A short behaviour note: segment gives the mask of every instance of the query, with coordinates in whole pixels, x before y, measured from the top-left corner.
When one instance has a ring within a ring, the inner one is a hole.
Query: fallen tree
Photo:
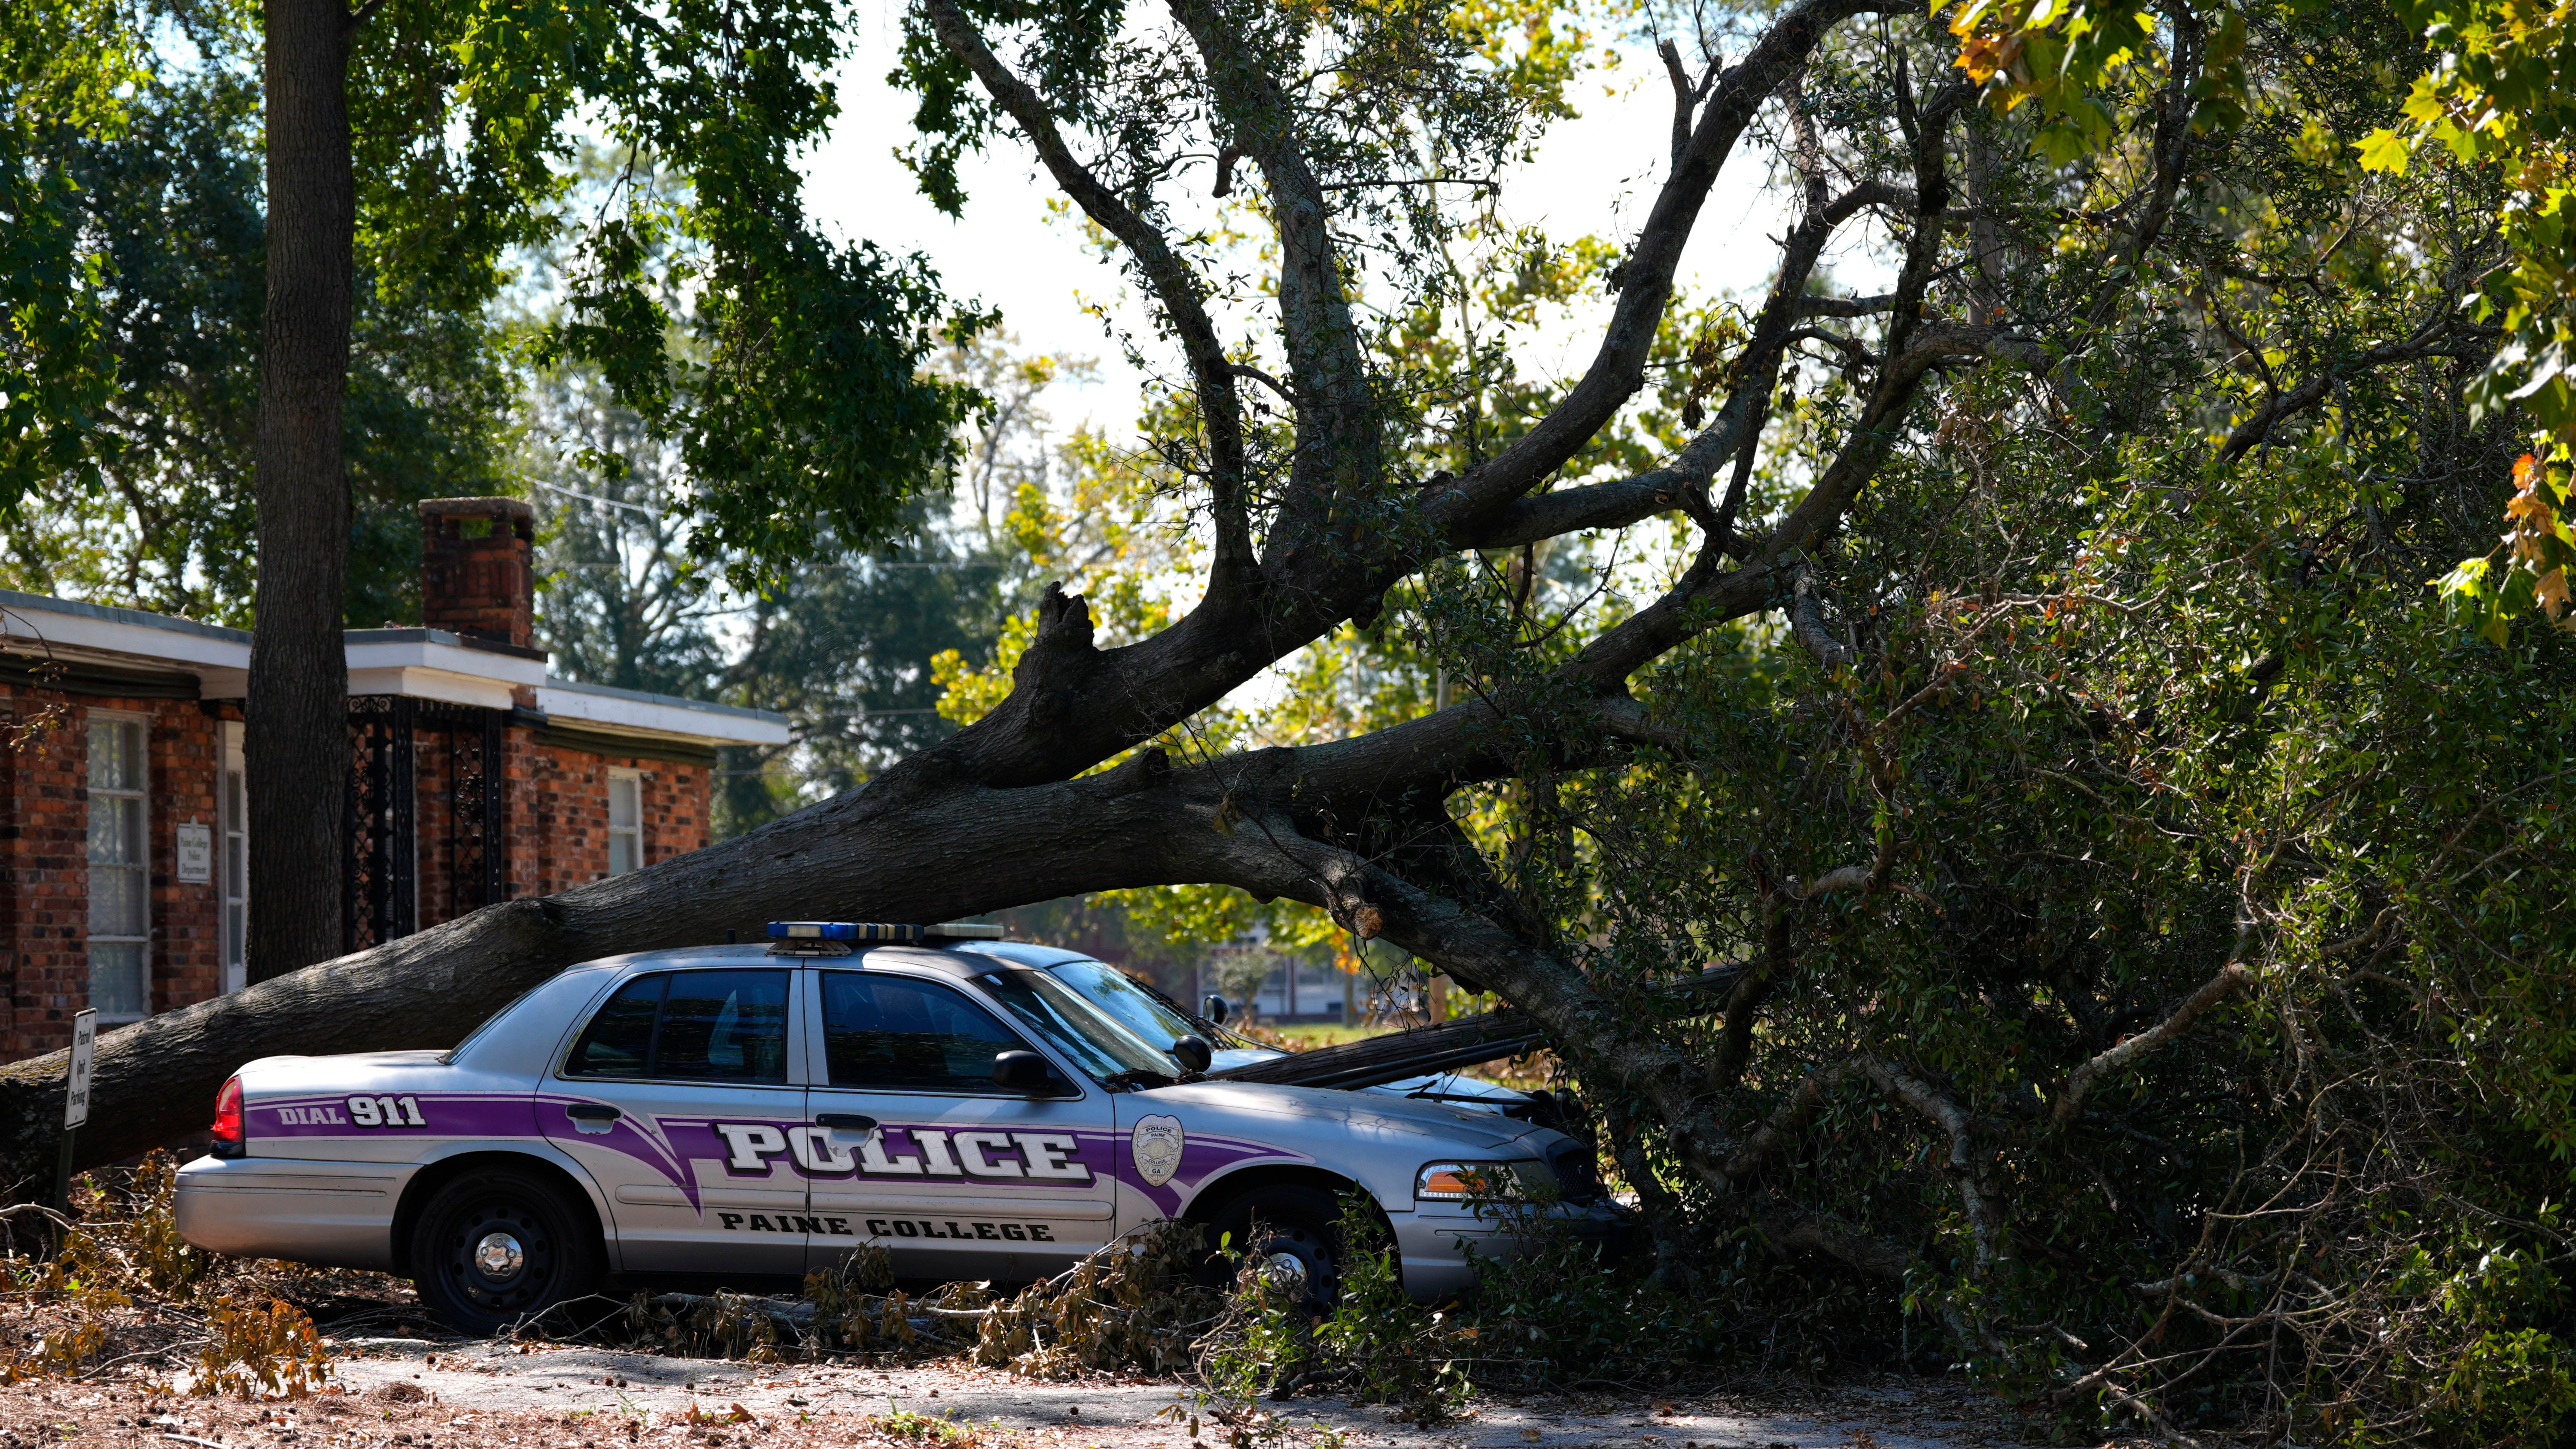
[[[1529,728],[1598,748],[1657,742],[1626,680],[1679,643],[1786,597],[1805,545],[1835,524],[1890,450],[1916,393],[1935,366],[2020,352],[2009,326],[1925,320],[1949,196],[1948,134],[1971,93],[1955,82],[1929,96],[1896,176],[1829,192],[1821,171],[1718,416],[1658,469],[1553,492],[1544,486],[1608,427],[1642,383],[1681,254],[1713,184],[1756,118],[1842,24],[1880,10],[1854,0],[1812,0],[1782,13],[1732,65],[1711,58],[1677,90],[1669,171],[1616,279],[1617,299],[1586,373],[1518,439],[1461,472],[1421,476],[1386,450],[1391,415],[1353,299],[1360,265],[1335,231],[1333,194],[1388,183],[1341,176],[1334,107],[1283,87],[1290,39],[1208,6],[1181,5],[1173,16],[1207,72],[1205,101],[1239,136],[1274,210],[1281,254],[1275,340],[1285,357],[1293,439],[1284,450],[1255,439],[1243,383],[1267,372],[1229,359],[1208,306],[1209,284],[1135,200],[1150,159],[1141,155],[1075,156],[1056,110],[998,57],[975,21],[949,0],[930,0],[914,16],[938,50],[915,57],[925,88],[975,86],[1036,150],[1058,185],[1119,241],[1185,354],[1212,545],[1202,600],[1166,630],[1103,650],[1084,599],[1050,590],[1005,702],[980,721],[848,794],[734,841],[544,899],[499,905],[393,943],[110,1033],[99,1042],[83,1165],[115,1159],[194,1129],[225,1074],[263,1053],[444,1046],[534,981],[581,959],[705,940],[782,915],[937,921],[1088,890],[1210,881],[1320,905],[1363,937],[1383,936],[1510,1000],[1586,1054],[1614,1043],[1604,1003],[1503,913],[1439,801],[1459,786],[1510,772],[1498,733]],[[1308,750],[1270,750],[1178,763],[1155,741],[1280,659],[1347,621],[1374,621],[1397,583],[1462,550],[1510,546],[1682,512],[1711,525],[1698,559],[1669,592],[1550,673],[1403,726]],[[1914,234],[1899,292],[1872,305],[1888,318],[1883,360],[1837,463],[1797,507],[1750,533],[1742,468],[1719,502],[1711,480],[1753,441],[1796,327],[1808,276],[1829,237],[1867,211]],[[1526,99],[1492,83],[1437,25],[1406,35],[1346,29],[1344,16],[1317,35],[1389,61],[1442,99],[1435,125],[1469,146],[1467,164],[1499,170]],[[49,1164],[62,1055],[0,1068],[10,1175],[23,1184]],[[1681,1058],[1652,1048],[1614,1053],[1641,1087],[1688,1116]],[[1072,778],[1132,750],[1114,770]]]

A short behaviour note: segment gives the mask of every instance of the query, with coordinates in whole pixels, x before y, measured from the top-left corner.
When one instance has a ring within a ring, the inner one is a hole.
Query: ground
[[[173,1391],[152,1372],[108,1372],[92,1380],[36,1380],[0,1389],[0,1448],[193,1445],[227,1449],[618,1449],[790,1449],[944,1443],[962,1449],[1184,1448],[1227,1444],[1226,1428],[1202,1416],[1194,1441],[1187,1388],[1174,1382],[1105,1379],[1051,1384],[951,1366],[756,1365],[550,1345],[374,1338],[336,1341],[329,1387],[301,1400],[204,1399]],[[1278,1413],[1274,1443],[1372,1449],[1431,1449],[1435,1446],[1651,1446],[1655,1449],[1956,1449],[2020,1443],[1993,1404],[1956,1385],[1884,1378],[1821,1389],[1765,1380],[1673,1400],[1612,1393],[1481,1401],[1463,1419],[1431,1428],[1387,1422],[1384,1411],[1307,1398],[1262,1407]]]
[[[206,1257],[183,1245],[170,1219],[169,1164],[156,1158],[117,1193],[83,1185],[80,1224],[53,1258],[0,1257],[0,1449],[66,1446],[130,1449],[646,1449],[817,1449],[904,1444],[980,1449],[1464,1449],[1468,1446],[1621,1446],[1632,1449],[1952,1449],[2037,1441],[2044,1430],[1957,1381],[1860,1374],[1820,1386],[1770,1374],[1658,1392],[1587,1379],[1567,1395],[1476,1397],[1458,1417],[1431,1425],[1399,1421],[1388,1409],[1307,1396],[1219,1410],[1182,1379],[1110,1376],[1058,1382],[1011,1376],[917,1342],[907,1357],[806,1363],[676,1356],[709,1343],[779,1342],[736,1333],[771,1312],[752,1300],[671,1295],[630,1304],[591,1299],[605,1310],[571,1342],[455,1339],[421,1307],[408,1282],[384,1274]],[[298,1393],[193,1393],[208,1369]],[[950,1323],[937,1296],[900,1309],[920,1325]],[[288,1373],[299,1364],[321,1371],[313,1393]],[[1128,1303],[1108,1280],[1077,1290]],[[1160,1273],[1150,1256],[1136,1258],[1136,1272]]]

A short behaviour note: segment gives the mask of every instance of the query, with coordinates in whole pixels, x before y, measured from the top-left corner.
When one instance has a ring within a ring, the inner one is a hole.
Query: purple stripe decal
[[[784,1138],[813,1124],[775,1119],[619,1116],[609,1121],[576,1121],[566,1109],[578,1105],[615,1106],[596,1097],[534,1093],[402,1093],[389,1096],[310,1094],[254,1101],[245,1108],[251,1139],[313,1141],[387,1138],[551,1141],[573,1149],[603,1149],[634,1159],[680,1190],[694,1210],[703,1211],[697,1165],[706,1162],[728,1177],[768,1178],[772,1163],[784,1163],[799,1179],[906,1182],[1033,1194],[1084,1196],[1101,1180],[1123,1184],[1166,1217],[1176,1215],[1185,1197],[1215,1173],[1252,1161],[1313,1162],[1311,1157],[1246,1139],[1190,1135],[1169,1179],[1160,1185],[1149,1182],[1137,1168],[1129,1132],[1086,1128],[1055,1130],[1029,1123],[886,1124],[869,1157],[839,1171],[799,1162],[796,1153],[768,1153],[758,1174],[734,1172],[731,1146],[715,1126],[745,1124],[772,1128]],[[993,1133],[976,1149],[992,1167],[1029,1172],[1032,1149],[1009,1139],[1014,1134],[1071,1140],[1048,1156],[1052,1165],[1087,1169],[1088,1181],[1049,1182],[1030,1175],[966,1172],[959,1158],[959,1134]]]

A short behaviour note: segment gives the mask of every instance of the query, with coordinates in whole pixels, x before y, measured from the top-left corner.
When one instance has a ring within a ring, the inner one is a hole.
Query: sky
[[[1007,131],[961,169],[968,202],[955,221],[932,209],[894,155],[909,135],[912,98],[887,84],[899,38],[900,9],[881,0],[858,7],[850,58],[837,79],[842,113],[828,141],[809,155],[807,199],[814,215],[846,237],[928,256],[951,294],[997,307],[1023,351],[1094,358],[1101,365],[1096,382],[1052,389],[1045,404],[1060,428],[1088,421],[1115,434],[1133,426],[1141,380],[1081,299],[1107,304],[1134,329],[1144,318],[1115,264],[1087,252],[1073,223],[1046,214],[1054,189],[1030,150]],[[1558,242],[1590,233],[1626,234],[1659,183],[1669,143],[1670,94],[1658,62],[1641,46],[1630,46],[1577,97],[1581,118],[1554,126],[1532,162],[1508,176],[1501,196],[1513,221],[1540,225]],[[1785,215],[1764,188],[1769,158],[1744,146],[1721,177],[1683,261],[1681,282],[1689,290],[1757,293],[1766,284]],[[1578,370],[1595,345],[1577,320],[1523,352],[1522,366],[1565,377]]]

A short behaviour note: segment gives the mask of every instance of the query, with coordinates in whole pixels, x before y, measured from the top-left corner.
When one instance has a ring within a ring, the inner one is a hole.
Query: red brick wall
[[[215,839],[209,865],[219,864],[220,828],[217,796],[222,755],[218,721],[193,701],[155,701],[148,730],[153,1011],[165,1011],[222,994],[220,903],[214,869],[202,883],[178,880],[177,831],[181,823],[203,825]]]
[[[704,847],[709,842],[712,774],[709,766],[629,756],[607,755],[537,742],[533,730],[508,730],[507,809],[510,839],[509,875],[511,896],[547,895],[608,874],[608,782],[610,769],[632,769],[640,776],[644,864]]]
[[[215,881],[181,883],[177,878],[176,835],[180,823],[217,825],[216,792],[220,760],[219,722],[194,700],[119,699],[0,686],[0,705],[13,729],[28,725],[50,707],[60,710],[11,749],[0,739],[0,982],[0,1057],[14,1060],[67,1045],[72,1014],[88,1004],[87,918],[87,731],[92,708],[145,716],[148,761],[150,944],[154,1010],[167,1010],[220,992],[220,905]]]
[[[79,697],[0,685],[0,1060],[17,1060],[67,1045],[72,1015],[88,1003],[87,914],[88,722],[94,707],[147,717],[152,1004],[160,1012],[212,997],[222,988],[219,882],[180,882],[177,877],[177,831],[186,822],[213,830],[220,872],[221,719],[197,701]],[[710,839],[711,767],[544,744],[528,728],[507,729],[504,768],[510,896],[542,896],[597,879],[608,871],[608,772],[630,768],[639,775],[645,864],[704,847]],[[448,821],[451,774],[444,732],[424,729],[415,735],[418,904],[423,928],[449,918]],[[8,732],[36,720],[49,705],[60,714],[16,749],[7,748]]]

